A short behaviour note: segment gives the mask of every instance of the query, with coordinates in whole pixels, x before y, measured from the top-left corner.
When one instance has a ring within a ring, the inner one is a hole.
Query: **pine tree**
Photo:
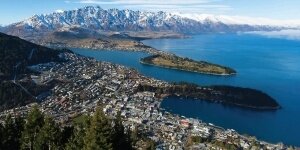
[[[113,144],[115,150],[123,149],[124,150],[128,150],[132,149],[129,135],[125,133],[125,129],[122,123],[121,113],[119,111],[114,122],[115,125],[114,126]]]
[[[61,140],[60,142],[63,147],[64,145],[64,149],[68,148],[67,147],[67,145],[72,137],[74,132],[74,127],[72,126],[63,126],[62,129],[61,136]]]
[[[83,122],[77,123],[74,124],[73,134],[66,145],[66,150],[74,150],[83,149],[84,143],[84,138],[86,135],[87,130],[89,127],[90,122],[90,118],[87,116],[82,116],[84,117]]]
[[[38,134],[38,135],[34,144],[34,149],[43,149],[54,150],[59,149],[60,145],[61,137],[61,132],[59,127],[53,119],[54,118],[49,117],[45,117],[43,126]]]
[[[83,128],[81,128],[78,126],[74,128],[73,134],[66,145],[66,150],[72,150],[83,149],[84,143],[83,138],[84,136],[82,135],[86,134],[82,131],[84,131]]]
[[[150,139],[147,139],[145,148],[143,149],[148,150],[155,150],[155,142]]]
[[[15,119],[14,119],[9,115],[8,117],[7,115],[5,122],[4,121],[4,126],[2,130],[3,130],[2,145],[3,149],[19,149],[19,145],[20,133],[23,127],[23,122],[19,121],[20,120],[19,118]]]
[[[14,136],[14,124],[13,120],[10,115],[6,117],[3,129],[3,139],[2,144],[3,142],[3,147],[4,149],[8,149],[10,148],[9,146],[13,144]]]
[[[22,133],[21,142],[21,149],[26,149],[33,150],[33,146],[34,146],[37,139],[38,134],[44,123],[44,117],[43,115],[39,110],[37,106],[34,106],[27,116],[25,126],[24,124],[24,129]]]
[[[3,134],[4,129],[3,131],[3,126],[0,122],[0,142],[1,140],[0,145],[0,149],[4,149],[3,144],[3,142],[5,138],[4,137],[4,132]]]
[[[134,129],[132,129],[134,130],[129,132],[129,136],[131,140],[131,145],[136,145],[136,142],[137,144],[139,137],[138,132],[138,128],[136,125]]]
[[[85,146],[84,147],[85,150],[96,150],[94,149],[101,150],[112,150],[113,148],[113,133],[112,122],[107,118],[105,116],[102,110],[98,108],[92,118],[90,127],[89,128],[87,131],[84,141]]]
[[[15,117],[14,121],[16,130],[16,138],[18,138],[19,142],[18,144],[20,145],[20,139],[22,135],[22,131],[24,130],[25,121],[24,118],[20,117]]]

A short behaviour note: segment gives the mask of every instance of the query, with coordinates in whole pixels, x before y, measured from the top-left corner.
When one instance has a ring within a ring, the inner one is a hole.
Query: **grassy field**
[[[236,71],[228,67],[221,66],[216,64],[209,63],[204,61],[196,61],[191,59],[179,57],[174,55],[151,55],[153,56],[146,57],[141,59],[141,63],[169,68],[182,70],[194,72],[210,74],[221,75],[229,75],[236,74]]]

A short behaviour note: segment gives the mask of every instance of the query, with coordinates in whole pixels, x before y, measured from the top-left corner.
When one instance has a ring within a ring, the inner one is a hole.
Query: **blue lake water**
[[[240,133],[256,136],[259,139],[271,142],[283,142],[287,144],[300,146],[300,41],[262,37],[257,35],[233,34],[206,34],[196,36],[186,39],[166,39],[148,40],[144,41],[145,44],[156,48],[174,53],[181,56],[188,57],[198,60],[205,60],[211,62],[229,66],[237,70],[238,74],[234,76],[227,77],[206,75],[144,65],[139,63],[139,59],[148,55],[144,53],[138,52],[104,51],[98,51],[82,49],[74,49],[74,52],[87,56],[93,57],[97,59],[120,64],[137,69],[144,75],[167,81],[183,81],[192,82],[201,85],[229,85],[253,88],[264,91],[277,100],[283,108],[279,110],[270,112],[262,111],[257,111],[222,105],[203,101],[185,100],[170,98],[163,101],[161,106],[171,112],[189,117],[198,118],[206,122],[209,122],[222,127],[235,129]]]

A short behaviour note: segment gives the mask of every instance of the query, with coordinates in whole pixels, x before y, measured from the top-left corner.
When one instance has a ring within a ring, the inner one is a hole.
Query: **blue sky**
[[[49,13],[58,10],[68,10],[90,5],[98,5],[105,9],[110,8],[141,10],[155,11],[159,10],[170,11],[179,11],[185,13],[204,13],[215,14],[234,15],[254,17],[261,17],[275,19],[295,19],[300,20],[300,0],[0,0],[0,24],[4,25],[22,20],[36,14]]]

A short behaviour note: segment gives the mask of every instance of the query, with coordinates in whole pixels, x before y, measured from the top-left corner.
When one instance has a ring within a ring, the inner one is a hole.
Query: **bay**
[[[143,74],[147,76],[171,82],[176,81],[183,81],[195,83],[201,85],[228,85],[252,88],[264,91],[278,101],[282,108],[276,111],[257,111],[231,106],[226,106],[219,104],[193,100],[184,100],[173,98],[168,98],[163,101],[161,107],[173,113],[203,120],[225,128],[231,128],[236,130],[242,134],[246,134],[255,136],[259,139],[271,142],[283,142],[287,144],[300,146],[300,108],[300,41],[265,37],[256,35],[236,34],[204,34],[185,39],[156,39],[143,41],[144,44],[182,56],[192,58],[196,60],[203,60],[228,66],[237,70],[238,74],[234,76],[216,76],[200,74],[139,64],[139,59],[149,55],[141,52],[107,51],[99,51],[83,49],[73,49],[73,51],[82,55],[93,57],[98,60],[112,62],[134,68]]]

